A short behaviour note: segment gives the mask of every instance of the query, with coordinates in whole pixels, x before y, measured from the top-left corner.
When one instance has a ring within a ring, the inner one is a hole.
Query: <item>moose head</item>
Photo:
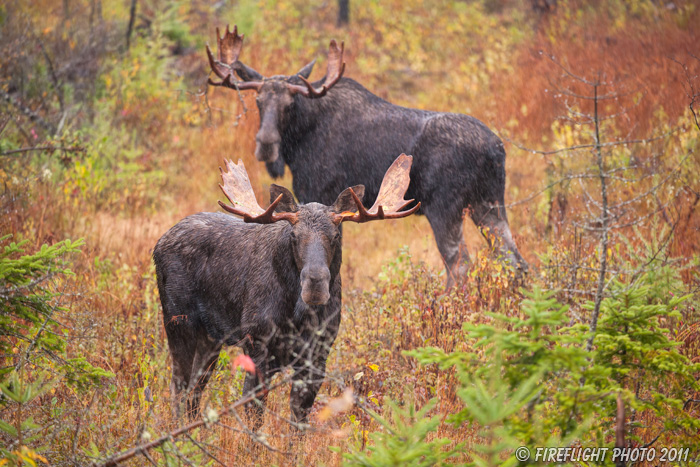
[[[291,192],[283,187],[273,184],[270,189],[271,204],[265,209],[261,208],[257,202],[246,171],[241,160],[238,165],[226,160],[227,172],[222,171],[223,185],[219,186],[232,204],[218,203],[227,211],[240,216],[248,223],[269,224],[281,221],[287,221],[291,227],[284,233],[290,237],[294,258],[301,283],[301,298],[308,305],[325,305],[330,298],[329,285],[331,277],[330,266],[341,243],[340,223],[348,221],[362,223],[374,220],[401,218],[411,215],[419,209],[420,203],[409,209],[403,210],[415,200],[403,200],[410,181],[409,174],[413,156],[401,154],[387,171],[382,182],[377,200],[370,209],[365,208],[361,200],[364,194],[364,186],[360,185],[345,189],[330,207],[317,203],[297,204]]]
[[[213,55],[207,44],[207,52],[211,69],[222,81],[217,82],[209,80],[210,85],[227,87],[241,91],[254,89],[257,93],[256,103],[260,113],[260,128],[256,135],[256,146],[255,155],[258,160],[268,163],[273,163],[278,160],[281,138],[280,129],[289,117],[287,110],[293,103],[296,94],[312,99],[323,97],[338,81],[342,76],[346,65],[343,61],[344,43],[339,44],[333,39],[329,45],[327,72],[325,78],[317,88],[308,80],[315,63],[315,59],[293,75],[277,75],[268,78],[242,63],[238,58],[242,48],[244,35],[239,35],[235,25],[231,33],[228,26],[222,38],[217,27],[218,61]],[[238,75],[240,81],[234,77],[234,72]]]

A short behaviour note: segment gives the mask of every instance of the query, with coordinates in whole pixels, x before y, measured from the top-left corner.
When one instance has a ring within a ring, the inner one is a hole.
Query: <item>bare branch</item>
[[[13,96],[0,88],[0,95],[6,102],[14,107],[26,116],[30,121],[35,122],[51,134],[55,134],[56,129],[51,124],[47,122],[39,115],[34,111],[22,103]]]
[[[597,145],[594,143],[578,145],[546,151],[532,149],[515,142],[506,136],[500,136],[505,140],[512,144],[518,148],[532,154],[549,155],[565,152],[570,152],[585,149],[606,148],[624,145],[641,144],[646,144],[664,139],[681,129],[677,127],[663,134],[649,138],[632,140],[623,140],[601,143]]]
[[[49,151],[55,151],[57,150],[67,152],[84,152],[85,148],[78,146],[71,147],[57,146],[45,145],[47,146],[40,146],[10,150],[0,153],[0,157],[14,155],[27,152],[36,151],[40,151],[44,150]]]
[[[115,467],[121,463],[133,457],[146,451],[160,446],[169,441],[171,441],[180,436],[187,434],[196,428],[207,425],[211,422],[204,417],[196,421],[190,423],[152,441],[129,449],[110,457],[106,460],[98,464],[93,464],[103,467]],[[240,399],[219,411],[218,416],[235,415],[235,411],[246,404],[260,398],[267,389],[263,389],[248,395]],[[269,389],[271,390],[280,386],[288,381],[284,380]]]

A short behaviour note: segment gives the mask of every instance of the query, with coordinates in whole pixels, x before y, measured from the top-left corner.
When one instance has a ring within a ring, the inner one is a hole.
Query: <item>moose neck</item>
[[[305,154],[307,147],[307,140],[317,138],[318,133],[328,135],[332,130],[331,125],[335,115],[340,112],[344,114],[354,114],[358,112],[368,112],[370,107],[378,105],[392,105],[386,101],[374,95],[354,80],[347,78],[343,78],[323,97],[314,99],[305,97],[298,94],[294,97],[294,103],[290,109],[290,113],[287,119],[288,123],[281,133],[280,154],[292,170],[299,157],[305,155],[314,157],[310,154]]]

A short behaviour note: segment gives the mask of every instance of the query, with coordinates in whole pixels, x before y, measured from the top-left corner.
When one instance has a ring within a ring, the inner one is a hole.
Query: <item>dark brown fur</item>
[[[277,207],[278,211],[299,212],[296,224],[284,221],[272,224],[249,224],[224,213],[200,213],[187,217],[170,229],[157,243],[153,255],[173,369],[171,389],[177,414],[184,397],[190,416],[198,414],[201,395],[215,367],[221,348],[226,345],[238,345],[251,357],[265,381],[286,366],[294,370],[290,404],[294,420],[304,423],[324,378],[326,359],[340,325],[341,295],[340,265],[342,260],[341,231],[333,219],[333,213],[358,210],[346,189],[330,207],[315,203],[297,205],[289,190],[273,185],[271,192],[272,199],[283,193],[284,199]],[[258,375],[248,374],[245,381],[244,394],[260,388],[262,383]],[[249,407],[259,422],[263,409],[259,403]],[[352,187],[362,197],[364,187]]]

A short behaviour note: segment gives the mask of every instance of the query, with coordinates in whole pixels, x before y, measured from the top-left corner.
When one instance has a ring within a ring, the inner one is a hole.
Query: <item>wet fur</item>
[[[495,246],[518,267],[525,270],[527,266],[512,239],[504,207],[505,175],[505,151],[502,141],[479,120],[463,114],[433,112],[396,106],[374,95],[352,79],[342,78],[323,98],[310,99],[297,94],[287,106],[289,96],[281,97],[285,90],[277,83],[264,85],[258,97],[261,114],[261,132],[269,137],[270,120],[274,120],[280,139],[278,160],[265,160],[268,171],[274,178],[283,175],[285,164],[289,166],[293,176],[293,186],[296,196],[303,202],[330,203],[341,188],[361,183],[366,186],[366,201],[371,205],[375,200],[385,171],[400,153],[412,154],[414,158],[411,174],[411,183],[406,196],[422,202],[420,213],[427,216],[435,235],[438,247],[450,274],[448,284],[456,277],[463,276],[469,259],[462,233],[462,219],[465,208],[479,228],[489,230],[492,235],[485,235],[490,244],[495,237]],[[290,80],[298,85],[299,79],[293,76]]]
[[[330,219],[329,212],[356,209],[344,192],[332,208],[314,203],[297,207],[290,193],[283,204],[286,209],[299,211],[300,220],[295,226],[286,221],[266,225],[252,224],[222,213],[200,213],[187,217],[173,227],[158,241],[153,253],[166,333],[173,362],[171,392],[176,413],[185,399],[190,416],[198,413],[201,394],[213,371],[221,348],[225,345],[239,345],[253,360],[265,381],[286,366],[290,366],[297,372],[293,379],[303,384],[293,384],[290,399],[293,419],[304,422],[323,380],[326,359],[340,325],[341,293],[340,269],[342,258],[340,230]],[[327,267],[330,277],[327,284],[330,297],[325,305],[308,306],[302,299],[301,273],[307,262],[320,268]],[[261,381],[254,375],[246,375],[244,393],[260,387]],[[252,412],[260,419],[263,410],[260,405],[251,405]],[[280,187],[272,186],[271,195],[275,198]]]

